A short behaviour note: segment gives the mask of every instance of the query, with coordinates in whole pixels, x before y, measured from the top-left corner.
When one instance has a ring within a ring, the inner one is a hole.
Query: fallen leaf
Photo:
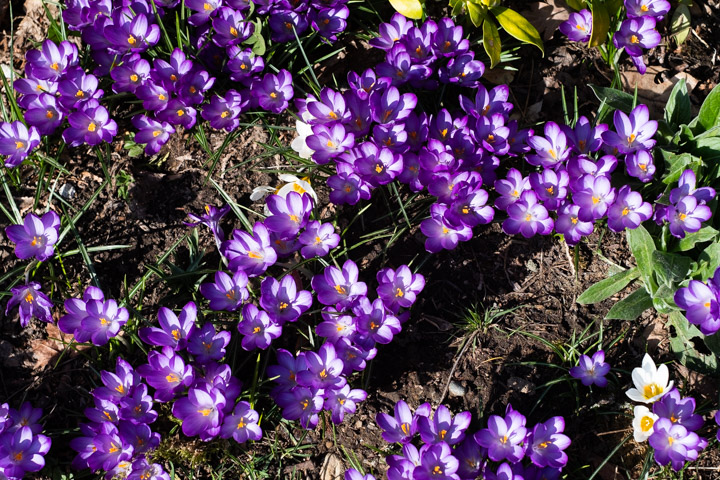
[[[654,116],[662,116],[663,111],[674,85],[684,78],[686,82],[689,94],[698,83],[696,78],[686,72],[680,72],[667,79],[658,74],[667,70],[658,66],[650,66],[644,75],[640,75],[636,70],[622,72],[621,75],[624,91],[633,93],[637,85],[638,95],[638,103],[646,104]]]
[[[535,2],[530,5],[529,10],[521,12],[522,16],[526,18],[538,31],[541,34],[544,41],[549,40],[553,36],[559,25],[569,19],[569,9],[563,4],[556,0],[545,0],[541,2]]]
[[[66,346],[72,343],[74,339],[74,335],[62,333],[55,324],[47,324],[46,330],[48,337],[47,339],[34,339],[29,342],[34,359],[32,367],[35,371],[42,371],[48,364],[52,364],[59,358]],[[76,345],[75,348],[79,351],[91,348],[86,345]],[[77,354],[73,350],[72,355]]]

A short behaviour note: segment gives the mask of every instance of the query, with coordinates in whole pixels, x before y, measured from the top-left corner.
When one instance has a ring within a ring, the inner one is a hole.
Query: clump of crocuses
[[[21,479],[27,474],[40,471],[45,465],[45,457],[51,446],[51,439],[43,434],[43,427],[39,422],[42,416],[42,409],[33,407],[30,403],[24,402],[18,410],[12,408],[6,403],[0,404],[0,477],[10,479]]]
[[[679,289],[674,296],[674,300],[677,306],[686,311],[685,316],[690,323],[697,326],[704,335],[714,335],[720,328],[720,268],[717,268],[713,276],[705,282],[697,280],[691,279],[688,285]]]
[[[654,450],[654,457],[657,463],[664,466],[670,464],[674,471],[678,471],[684,467],[685,463],[697,459],[698,455],[708,444],[707,440],[694,433],[703,426],[703,417],[695,413],[695,400],[690,397],[682,397],[669,378],[669,372],[666,364],[657,367],[649,355],[645,354],[641,366],[632,370],[633,387],[625,393],[632,400],[646,405],[635,405],[633,423],[634,437],[637,442],[648,442]]]
[[[402,446],[401,454],[388,456],[388,479],[430,480],[472,480],[481,477],[487,479],[542,478],[557,478],[569,459],[564,451],[570,444],[570,439],[563,433],[565,425],[562,417],[554,417],[543,423],[539,423],[531,429],[526,426],[527,419],[508,404],[504,417],[493,415],[488,419],[488,426],[473,434],[466,432],[472,420],[471,412],[462,412],[454,415],[443,405],[438,406],[434,413],[429,403],[421,405],[413,412],[402,399],[395,406],[395,416],[380,412],[375,419],[383,431],[382,437],[389,443],[398,443]],[[369,475],[363,476],[352,468],[346,472],[345,480],[366,480],[373,477]]]

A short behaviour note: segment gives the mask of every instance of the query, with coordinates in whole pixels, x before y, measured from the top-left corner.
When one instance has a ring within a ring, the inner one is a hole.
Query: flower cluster
[[[716,195],[715,189],[708,187],[696,188],[696,176],[692,169],[687,169],[681,175],[678,181],[678,186],[670,191],[669,200],[669,205],[656,205],[654,220],[661,225],[667,222],[670,233],[677,238],[684,238],[687,233],[697,232],[701,227],[701,223],[708,220],[712,217],[712,211],[707,203],[714,199]]]
[[[199,436],[201,440],[208,441],[216,437],[231,438],[240,443],[261,438],[262,432],[258,425],[259,415],[246,401],[236,402],[241,392],[241,382],[233,376],[229,365],[220,363],[226,353],[226,348],[231,338],[230,331],[217,331],[210,321],[199,328],[196,324],[197,308],[193,302],[188,302],[178,316],[168,308],[161,307],[158,313],[159,327],[146,327],[139,330],[139,336],[147,344],[161,347],[161,351],[153,350],[148,353],[148,363],[138,367],[137,371],[155,391],[153,396],[155,401],[164,402],[174,401],[172,408],[173,415],[181,420],[183,433],[188,436]],[[183,356],[183,351],[190,355]]]
[[[569,372],[571,376],[580,380],[583,385],[588,386],[594,384],[600,387],[605,387],[608,381],[605,377],[610,370],[610,365],[605,362],[605,354],[603,350],[599,350],[593,354],[592,358],[587,355],[581,355],[579,361],[579,365],[571,368]]]
[[[43,42],[41,49],[28,51],[26,57],[25,78],[16,80],[14,84],[16,92],[20,94],[18,105],[26,110],[24,117],[30,128],[35,133],[37,140],[32,142],[20,137],[16,138],[17,155],[29,145],[39,143],[39,135],[51,135],[67,121],[67,126],[63,129],[62,136],[65,143],[72,146],[84,144],[95,146],[103,142],[110,143],[117,133],[117,123],[110,117],[106,108],[99,103],[105,92],[98,87],[99,81],[95,75],[86,73],[78,63],[78,48],[67,40],[56,44],[49,39]],[[19,134],[27,131],[19,124],[16,129]],[[17,157],[21,161],[27,153],[26,149],[24,154]],[[9,166],[18,166],[18,161]]]
[[[720,328],[720,268],[718,268],[712,277],[705,282],[694,280],[690,280],[688,286],[680,288],[674,295],[674,300],[677,306],[686,311],[685,316],[690,323],[698,326],[701,332],[705,335],[714,335]]]
[[[390,468],[387,474],[389,480],[403,479],[414,480],[470,480],[480,477],[490,480],[506,480],[536,478],[558,478],[568,459],[564,451],[570,444],[570,439],[562,433],[564,429],[563,417],[554,417],[543,423],[539,423],[531,430],[526,427],[526,418],[508,405],[505,417],[493,415],[488,419],[488,426],[472,435],[466,433],[472,418],[470,412],[462,412],[454,416],[445,406],[440,405],[433,414],[431,405],[427,403],[420,406],[413,413],[405,402],[401,400],[395,406],[395,416],[379,413],[375,419],[383,431],[382,437],[389,443],[401,443],[402,454],[389,456],[386,460]],[[363,476],[351,469],[345,475],[346,480],[375,480],[372,476]],[[419,434],[422,445],[418,448],[412,443]],[[522,460],[528,456],[531,463],[523,467]],[[493,466],[490,462],[503,462]]]
[[[655,170],[649,150],[656,143],[652,138],[657,129],[657,122],[650,120],[648,108],[640,104],[629,115],[617,110],[614,116],[615,132],[603,123],[593,127],[585,117],[581,117],[574,128],[549,122],[545,125],[544,136],[531,136],[527,141],[534,151],[526,157],[527,162],[543,169],[524,178],[516,169],[510,169],[506,179],[495,181],[495,188],[500,195],[494,206],[507,212],[508,217],[503,223],[503,230],[509,234],[519,233],[526,237],[536,234],[549,234],[553,230],[564,235],[566,242],[572,246],[592,232],[596,221],[606,217],[609,229],[618,232],[628,228],[633,229],[652,216],[652,206],[626,184],[618,190],[611,185],[611,174],[624,159],[626,174],[647,183],[653,176]],[[556,212],[557,218],[553,221],[549,212]]]
[[[33,407],[26,402],[17,410],[9,407],[7,403],[0,404],[0,478],[11,480],[18,480],[25,477],[26,473],[37,472],[45,466],[45,457],[51,446],[51,439],[42,434],[43,427],[38,423],[42,416],[42,409]]]
[[[70,443],[71,448],[78,452],[73,462],[73,468],[80,469],[103,470],[107,480],[121,477],[131,479],[150,478],[160,480],[169,480],[169,476],[161,465],[149,463],[146,456],[160,444],[160,434],[152,431],[149,425],[157,419],[158,414],[153,408],[153,400],[148,394],[148,389],[132,366],[122,358],[117,358],[115,373],[101,370],[101,378],[103,386],[95,388],[92,392],[94,407],[85,408],[85,415],[90,422],[79,425],[83,436],[74,438]]]
[[[690,397],[682,397],[669,378],[667,365],[657,367],[649,355],[645,354],[642,363],[642,367],[633,369],[632,376],[634,387],[626,392],[627,396],[634,401],[652,405],[652,412],[647,406],[639,405],[634,407],[634,418],[633,422],[634,438],[637,442],[643,442],[647,440],[654,450],[654,456],[657,463],[664,466],[670,464],[675,471],[679,471],[686,462],[697,459],[699,452],[707,446],[707,440],[694,433],[703,426],[703,418],[695,413],[695,400]]]
[[[268,16],[268,22],[271,32],[271,39],[276,42],[286,42],[295,40],[295,35],[299,36],[306,32],[309,27],[330,42],[335,42],[338,34],[346,29],[349,10],[345,4],[348,0],[305,0],[297,1],[277,0],[262,0],[255,3],[259,14]]]
[[[14,307],[19,306],[20,325],[24,328],[28,325],[31,318],[37,318],[45,322],[49,323],[53,322],[51,309],[53,304],[46,294],[40,291],[41,285],[36,282],[29,282],[23,286],[15,287],[11,288],[12,297],[8,302],[5,312],[6,316]]]
[[[129,320],[129,313],[126,308],[118,306],[116,300],[112,299],[105,300],[103,292],[98,287],[88,286],[84,292],[82,299],[73,298],[65,300],[64,305],[67,313],[58,320],[58,327],[62,332],[74,335],[76,341],[81,342],[89,341],[98,346],[105,345],[112,338],[118,335],[121,328]]]
[[[661,43],[661,37],[655,28],[657,23],[669,12],[671,5],[667,0],[624,0],[625,11],[627,16],[621,23],[618,30],[613,36],[614,46],[619,49],[624,48],[636,66],[640,74],[645,74],[646,68],[643,58],[643,49],[647,50],[655,47]],[[569,18],[559,26],[560,31],[572,41],[581,42],[589,42],[592,31],[592,14],[586,8],[578,12],[570,14]]]
[[[327,339],[317,353],[312,351],[302,352],[296,356],[285,350],[278,350],[278,365],[269,367],[268,372],[271,377],[276,377],[277,386],[272,390],[272,396],[283,411],[284,418],[294,420],[299,419],[303,428],[312,429],[317,425],[319,412],[324,409],[330,412],[333,423],[341,423],[345,415],[354,413],[357,402],[364,400],[367,394],[362,390],[350,388],[347,379],[353,372],[364,370],[368,361],[376,356],[376,344],[388,344],[401,330],[401,319],[407,318],[407,313],[402,310],[410,308],[426,283],[421,274],[413,274],[407,266],[401,266],[396,270],[386,268],[377,273],[377,298],[373,302],[367,298],[367,285],[358,279],[358,269],[354,262],[347,260],[340,270],[332,265],[313,277],[312,284],[319,302],[324,305],[321,315],[324,321],[316,327],[316,334]]]

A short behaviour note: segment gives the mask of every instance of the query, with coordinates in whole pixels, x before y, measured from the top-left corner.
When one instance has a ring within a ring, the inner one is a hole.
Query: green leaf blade
[[[541,37],[537,30],[530,22],[517,12],[509,8],[500,6],[495,6],[490,9],[502,27],[507,33],[521,42],[531,44],[537,47],[541,51],[544,57],[544,46]]]
[[[577,298],[577,302],[584,305],[597,303],[606,299],[625,288],[629,283],[640,276],[640,271],[634,266],[632,269],[625,270],[594,284],[587,289]]]

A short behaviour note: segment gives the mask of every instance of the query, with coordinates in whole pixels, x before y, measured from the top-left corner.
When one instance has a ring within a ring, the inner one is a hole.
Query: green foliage
[[[448,0],[454,16],[464,12],[469,16],[472,23],[475,27],[482,28],[483,38],[483,46],[491,61],[490,67],[494,68],[500,62],[502,49],[501,39],[499,35],[498,24],[507,34],[523,43],[536,46],[544,55],[544,45],[538,31],[530,22],[517,12],[500,4],[500,0]]]

